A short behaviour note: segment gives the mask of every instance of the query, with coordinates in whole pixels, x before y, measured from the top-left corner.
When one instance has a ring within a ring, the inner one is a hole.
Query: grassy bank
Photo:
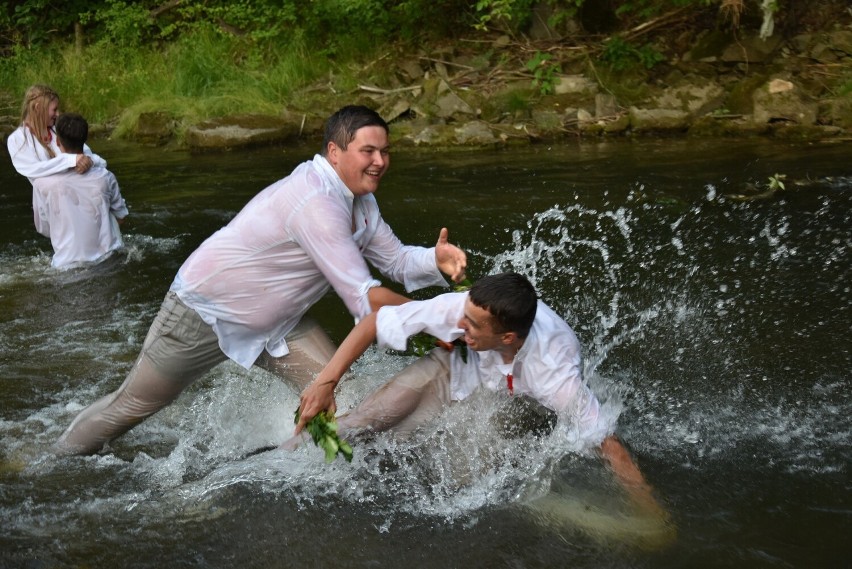
[[[329,75],[332,65],[327,58],[314,56],[298,39],[275,50],[257,51],[236,38],[210,32],[195,32],[161,48],[146,46],[125,48],[107,44],[98,44],[77,49],[71,43],[38,50],[22,51],[0,61],[0,82],[5,98],[18,103],[29,84],[40,83],[49,84],[61,94],[63,110],[81,113],[94,123],[114,125],[118,136],[134,125],[140,113],[163,110],[181,123],[192,123],[209,117],[252,112],[276,114],[304,88]],[[336,81],[346,83],[344,67],[337,66]]]

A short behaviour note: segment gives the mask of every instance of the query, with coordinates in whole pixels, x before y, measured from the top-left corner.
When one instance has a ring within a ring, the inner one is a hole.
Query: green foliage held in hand
[[[325,454],[325,460],[328,464],[335,459],[337,454],[341,454],[347,462],[351,462],[353,454],[353,449],[345,440],[341,440],[337,433],[338,426],[333,414],[327,411],[323,411],[315,416],[306,424],[305,429],[311,436],[315,444],[324,450]],[[300,409],[297,408],[294,418],[294,423],[298,423],[300,418]]]

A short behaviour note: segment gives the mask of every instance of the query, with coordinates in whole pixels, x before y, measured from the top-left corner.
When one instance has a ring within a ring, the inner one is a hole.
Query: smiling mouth
[[[364,173],[369,176],[373,177],[377,177],[381,176],[382,170],[368,170]]]

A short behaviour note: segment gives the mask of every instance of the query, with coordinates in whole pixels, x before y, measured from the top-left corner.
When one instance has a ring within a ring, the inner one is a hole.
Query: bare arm
[[[376,339],[376,314],[379,308],[386,305],[400,305],[411,300],[385,287],[372,287],[367,294],[372,312],[363,318],[349,333],[326,366],[303,392],[300,398],[300,419],[296,428],[297,435],[315,415],[325,410],[335,413],[334,389],[343,375]]]
[[[368,293],[368,298],[372,311],[375,312],[383,306],[389,305],[394,306],[403,304],[410,301],[410,299],[391,290],[385,287],[371,287]]]
[[[312,417],[325,410],[336,411],[336,405],[334,399],[334,389],[343,375],[349,368],[366,350],[376,340],[376,312],[372,312],[358,323],[347,336],[323,370],[319,373],[315,379],[303,392],[300,399],[300,418],[295,431],[297,435]]]
[[[610,435],[602,442],[600,450],[602,456],[607,462],[618,480],[625,489],[633,502],[643,513],[664,521],[670,516],[653,496],[653,489],[647,482],[628,451],[615,435]]]

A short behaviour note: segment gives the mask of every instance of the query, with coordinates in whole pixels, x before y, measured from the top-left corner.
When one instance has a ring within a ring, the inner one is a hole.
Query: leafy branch
[[[337,454],[341,454],[347,462],[351,462],[353,454],[353,449],[345,440],[341,440],[337,434],[338,426],[334,416],[330,411],[323,411],[315,416],[305,425],[305,429],[311,435],[312,439],[316,445],[324,450],[325,454],[325,460],[328,464],[335,459]],[[294,418],[294,423],[298,423],[300,418],[300,409],[297,407]]]

